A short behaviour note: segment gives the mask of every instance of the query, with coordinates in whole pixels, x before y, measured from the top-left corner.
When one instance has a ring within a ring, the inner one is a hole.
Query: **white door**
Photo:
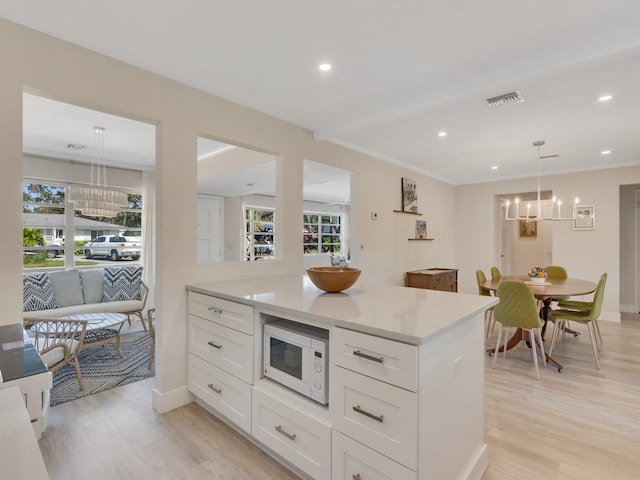
[[[198,195],[197,210],[197,263],[214,263],[222,261],[222,223],[223,219],[222,214],[223,198],[214,196]]]
[[[506,205],[501,203],[500,208],[500,240],[499,247],[500,265],[499,267],[502,275],[511,275],[510,268],[511,268],[510,261],[510,242],[511,236],[509,235],[508,222],[505,218],[506,212]]]

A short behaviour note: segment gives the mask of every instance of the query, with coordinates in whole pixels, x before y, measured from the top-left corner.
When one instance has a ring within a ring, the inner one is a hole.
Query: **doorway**
[[[499,231],[497,246],[497,257],[499,261],[500,269],[503,275],[517,275],[524,274],[534,266],[543,266],[553,264],[552,239],[553,222],[536,221],[532,215],[530,220],[507,220],[506,202],[511,201],[510,217],[515,217],[514,203],[516,198],[520,199],[522,205],[519,217],[526,218],[524,212],[527,204],[532,203],[536,200],[537,192],[527,192],[515,194],[501,195],[496,196]],[[551,200],[552,196],[551,192],[541,192],[543,217],[550,215],[553,204]]]

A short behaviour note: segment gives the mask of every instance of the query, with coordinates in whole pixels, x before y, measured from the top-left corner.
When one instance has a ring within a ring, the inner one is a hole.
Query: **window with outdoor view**
[[[275,258],[274,231],[274,217],[275,211],[271,209],[247,207],[245,210],[245,228],[246,238],[245,261],[271,260]]]
[[[71,266],[96,265],[101,259],[85,258],[84,246],[99,235],[124,235],[124,232],[137,232],[139,237],[132,239],[141,243],[142,197],[139,193],[128,193],[129,208],[124,210],[114,218],[101,218],[82,216],[77,210],[68,225],[65,213],[65,185],[49,183],[25,179],[23,183],[23,268],[53,269],[65,267],[65,246],[68,241],[73,242],[75,255]],[[134,260],[131,258],[123,258],[123,260]]]
[[[303,254],[339,253],[342,252],[342,216],[329,214],[305,212],[303,216]]]

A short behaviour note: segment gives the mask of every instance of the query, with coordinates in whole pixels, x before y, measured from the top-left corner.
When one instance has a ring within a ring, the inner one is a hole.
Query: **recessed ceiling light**
[[[447,132],[445,131],[440,131],[439,133],[438,131],[438,136],[441,137],[445,137],[447,136]]]
[[[324,71],[329,71],[332,69],[332,65],[328,63],[323,63],[318,66],[319,70]]]
[[[602,150],[601,153],[603,155],[608,155],[612,152],[609,150]]]
[[[498,170],[499,167],[497,166],[493,166],[492,165],[491,170]]]
[[[598,99],[599,102],[607,102],[611,100],[613,98],[612,95],[602,95],[604,96],[600,96]]]

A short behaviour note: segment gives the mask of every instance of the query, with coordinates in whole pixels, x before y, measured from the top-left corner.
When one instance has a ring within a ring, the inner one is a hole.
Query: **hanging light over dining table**
[[[93,127],[93,154],[91,166],[90,184],[72,184],[67,187],[67,201],[75,204],[75,209],[80,211],[82,215],[98,217],[114,217],[128,207],[128,197],[126,193],[108,186],[106,175],[106,167],[104,155],[104,139],[105,129],[101,127]]]
[[[535,203],[528,202],[526,206],[521,208],[525,213],[521,212],[520,202],[517,196],[515,199],[513,211],[511,213],[511,203],[508,199],[505,204],[505,220],[543,221],[547,220],[556,221],[572,221],[576,219],[576,208],[580,199],[575,197],[571,216],[563,216],[561,211],[562,201],[553,196],[552,202],[551,215],[543,213],[541,194],[541,182],[540,177],[541,173],[541,162],[540,149],[545,144],[544,140],[533,141],[533,146],[537,148],[538,173],[537,178],[537,198]]]

